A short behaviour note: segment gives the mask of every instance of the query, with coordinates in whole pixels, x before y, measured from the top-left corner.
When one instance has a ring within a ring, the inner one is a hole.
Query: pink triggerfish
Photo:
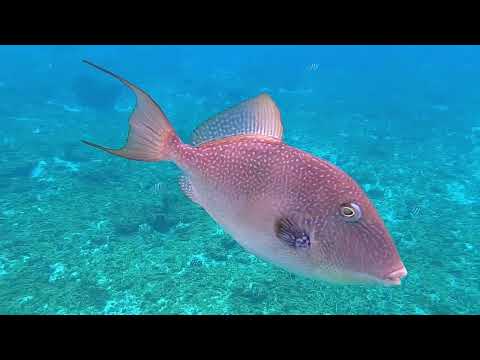
[[[270,96],[264,93],[243,102],[207,120],[194,131],[191,145],[182,142],[160,108],[148,94],[130,82],[94,64],[86,62],[119,80],[136,94],[136,106],[129,123],[130,128],[126,145],[118,149],[111,149],[85,141],[85,143],[117,156],[129,159],[149,162],[172,161],[185,173],[179,180],[179,187],[191,200],[199,205],[243,247],[257,256],[289,271],[306,277],[344,284],[375,283],[398,286],[407,272],[389,233],[367,195],[351,177],[333,164],[286,144],[282,140],[283,129],[280,111]]]

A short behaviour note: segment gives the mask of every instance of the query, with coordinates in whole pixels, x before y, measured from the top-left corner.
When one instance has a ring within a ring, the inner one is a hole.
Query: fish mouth
[[[333,283],[347,285],[359,285],[363,284],[391,286],[396,286],[401,285],[401,279],[407,275],[407,270],[403,265],[402,267],[389,273],[385,276],[381,276],[360,272],[341,271],[328,273],[328,276],[323,272],[319,275],[318,275],[313,278],[319,278]]]
[[[403,265],[401,268],[389,273],[385,276],[381,280],[382,283],[388,286],[399,285],[401,284],[401,279],[405,277],[408,273],[405,267]]]

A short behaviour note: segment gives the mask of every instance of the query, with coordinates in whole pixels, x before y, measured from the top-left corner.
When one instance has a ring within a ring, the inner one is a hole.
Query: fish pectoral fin
[[[280,111],[271,97],[264,93],[242,102],[225,111],[220,113],[201,124],[194,132],[192,138],[192,145],[197,146],[215,140],[238,135],[262,135],[282,140],[283,130]]]
[[[283,216],[278,218],[274,225],[274,229],[276,237],[281,241],[287,245],[293,248],[310,248],[311,245],[310,232],[306,226],[304,226],[303,222],[296,218],[292,216]]]
[[[195,203],[199,204],[198,199],[196,195],[192,184],[190,180],[187,176],[184,175],[179,177],[179,186],[183,193]]]

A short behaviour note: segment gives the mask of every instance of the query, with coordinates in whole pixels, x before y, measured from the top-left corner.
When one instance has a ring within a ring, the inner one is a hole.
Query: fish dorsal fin
[[[210,141],[236,135],[255,135],[255,134],[267,136],[282,140],[283,130],[280,111],[271,97],[264,93],[247,100],[211,118],[199,126],[194,132],[192,138],[192,145],[197,146]]]

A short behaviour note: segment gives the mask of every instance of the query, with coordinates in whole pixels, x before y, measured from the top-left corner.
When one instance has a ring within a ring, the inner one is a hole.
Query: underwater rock
[[[77,178],[84,182],[92,184],[103,184],[108,181],[109,181],[109,176],[100,172],[94,171],[88,171],[83,173]]]
[[[235,287],[232,292],[232,297],[240,297],[246,299],[252,303],[257,304],[264,302],[268,297],[266,290],[259,286],[251,283],[248,287]]]
[[[114,231],[117,235],[123,236],[127,236],[132,235],[140,231],[140,226],[145,223],[145,213],[143,209],[136,207],[121,207],[112,214],[112,223]]]
[[[86,306],[92,306],[97,308],[101,308],[105,307],[109,298],[109,294],[107,290],[91,283],[87,283],[85,287],[82,289],[83,299]]]
[[[69,171],[74,172],[78,172],[79,170],[79,165],[72,162],[61,159],[57,157],[54,157],[53,159],[55,168]]]
[[[239,254],[239,255],[234,257],[235,261],[241,264],[248,265],[251,263],[248,257],[243,254]]]
[[[25,176],[28,170],[29,171],[30,169],[30,176],[33,178],[41,177],[44,174],[47,163],[45,161],[41,160],[33,167],[29,164],[28,164],[23,167],[22,167],[15,169],[14,176]]]
[[[140,222],[134,221],[124,221],[120,222],[117,222],[112,225],[114,225],[114,229],[117,234],[123,236],[133,235],[134,234],[139,230]]]
[[[165,193],[162,198],[162,207],[163,205],[162,212],[165,213],[174,213],[178,212],[174,209],[176,208],[180,198],[177,196],[171,193]]]
[[[224,236],[223,238],[222,236],[221,244],[226,251],[230,250],[236,246],[236,242],[230,237],[228,237]]]
[[[53,283],[60,279],[62,279],[64,276],[65,270],[65,266],[61,263],[56,263],[50,266],[51,270],[52,268],[52,273],[51,273],[48,281],[51,283]]]
[[[105,245],[108,241],[108,237],[104,236],[92,236],[91,239],[91,243],[97,245],[95,246],[100,246]]]
[[[446,188],[447,186],[447,198],[450,200],[462,205],[470,205],[475,203],[475,199],[474,199],[469,196],[467,188],[464,183],[457,181],[447,183]]]
[[[47,164],[45,161],[41,160],[37,163],[37,164],[31,171],[31,176],[32,178],[36,178],[43,177],[41,176],[45,173],[45,169]]]
[[[174,222],[168,218],[163,214],[159,214],[154,216],[154,217],[150,223],[151,227],[156,231],[163,233],[168,232],[170,229],[174,224]]]
[[[226,252],[222,247],[218,246],[218,243],[210,242],[206,245],[205,249],[207,257],[213,260],[222,262],[227,260],[227,257]]]
[[[221,252],[209,252],[208,251],[207,256],[216,261],[221,262],[225,262],[227,259],[227,257],[225,253]]]
[[[119,169],[112,166],[107,166],[106,171],[101,171],[96,167],[89,168],[85,168],[80,172],[78,173],[77,178],[83,182],[93,185],[98,186],[108,186],[114,182],[120,182],[125,177],[125,173]]]

